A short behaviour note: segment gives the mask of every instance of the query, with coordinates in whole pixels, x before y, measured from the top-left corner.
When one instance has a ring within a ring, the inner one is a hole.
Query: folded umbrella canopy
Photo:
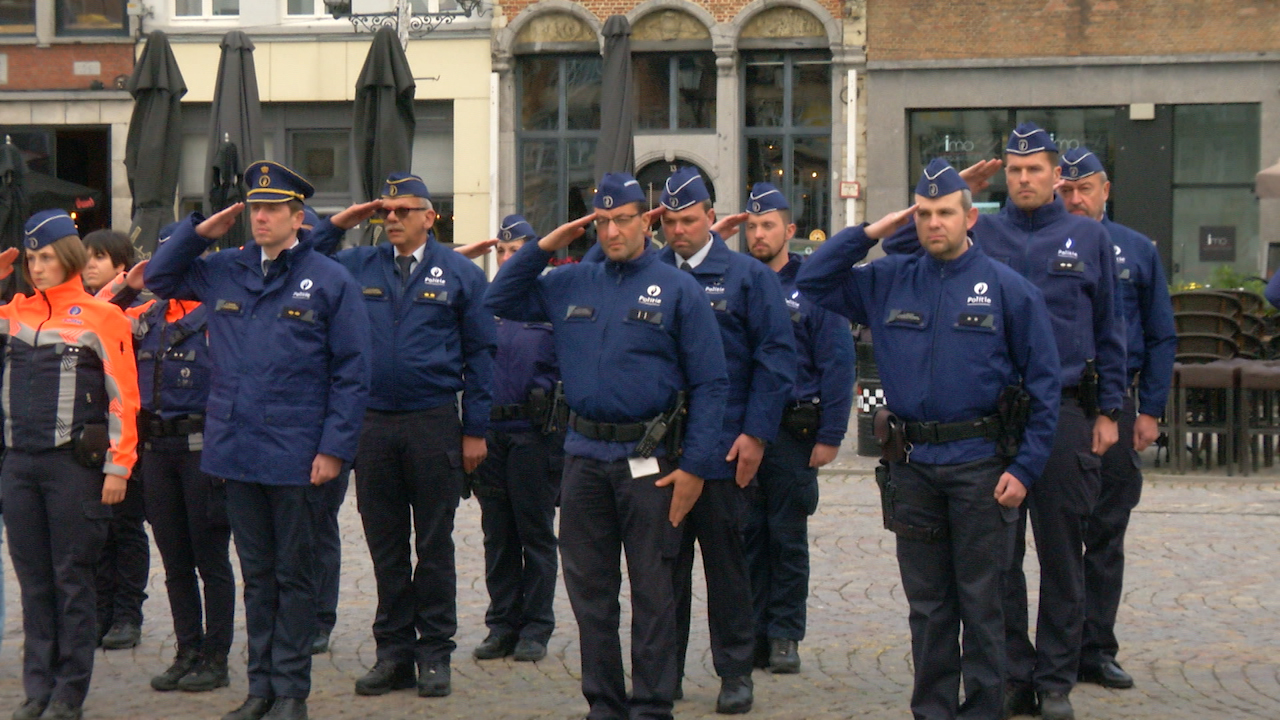
[[[1259,198],[1268,199],[1273,199],[1280,198],[1280,162],[1257,173],[1255,177],[1255,193]]]
[[[21,248],[24,234],[24,225],[29,214],[24,185],[26,171],[25,162],[19,149],[6,136],[4,144],[0,146],[0,250],[16,247]],[[0,302],[8,302],[15,294],[26,290],[20,272],[15,272],[0,283]]]
[[[356,84],[353,124],[353,142],[364,201],[378,198],[386,177],[393,172],[411,172],[413,138],[416,125],[413,106],[416,87],[408,61],[395,33],[386,26],[376,33]],[[371,243],[375,236],[375,228],[371,227],[364,240]]]
[[[221,53],[210,116],[210,130],[206,174],[206,190],[210,214],[244,198],[247,189],[239,180],[245,164],[264,159],[261,110],[253,56],[254,44],[242,31],[230,31],[221,40]],[[220,248],[239,247],[250,237],[248,229],[248,213],[243,213],[239,223],[219,241]],[[235,155],[231,156],[224,146],[229,143],[235,148]],[[234,192],[227,184],[234,181],[239,185]],[[228,160],[235,160],[235,165],[227,164]]]
[[[127,137],[125,153],[125,167],[133,202],[133,218],[130,237],[141,258],[149,258],[155,248],[160,229],[174,220],[173,208],[179,175],[181,154],[174,149],[181,147],[181,98],[188,91],[166,35],[160,31],[154,31],[150,35],[126,87],[135,102]]]

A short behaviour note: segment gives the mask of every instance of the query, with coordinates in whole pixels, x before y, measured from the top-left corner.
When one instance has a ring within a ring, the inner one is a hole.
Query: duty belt
[[[905,427],[905,436],[908,442],[913,443],[938,444],[976,438],[995,440],[1000,436],[1000,423],[998,414],[972,420],[949,423],[927,422],[906,422]]]
[[[525,404],[515,404],[511,405],[492,406],[490,420],[496,422],[528,419],[528,413]]]
[[[154,415],[144,420],[140,418],[140,424],[148,438],[155,438],[185,436],[203,432],[204,428],[204,416],[199,414],[193,414],[179,417],[165,419]]]
[[[615,442],[633,442],[641,440],[645,435],[649,421],[630,423],[608,423],[591,421],[579,415],[575,412],[570,412],[569,427],[588,439]]]
[[[1062,387],[1061,391],[1061,395],[1063,398],[1074,399],[1079,397],[1079,386],[1068,386],[1066,387]]]

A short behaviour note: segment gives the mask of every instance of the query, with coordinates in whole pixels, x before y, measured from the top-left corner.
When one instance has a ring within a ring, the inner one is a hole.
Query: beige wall
[[[421,100],[448,99],[454,101],[454,163],[455,241],[465,243],[489,238],[489,102],[490,40],[485,37],[458,40],[437,38],[410,41],[406,54],[417,83],[416,98]],[[357,78],[364,63],[372,40],[341,42],[257,42],[254,57],[261,102],[290,102],[353,101]],[[174,43],[172,47],[188,87],[185,102],[212,102],[220,49],[216,43]]]

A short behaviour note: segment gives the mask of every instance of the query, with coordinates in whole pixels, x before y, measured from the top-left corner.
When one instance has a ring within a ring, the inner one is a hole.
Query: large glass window
[[[56,5],[57,31],[59,35],[125,35],[128,30],[128,20],[125,10],[125,0],[60,0]]]
[[[175,17],[212,17],[235,16],[239,15],[240,0],[174,0],[175,6]]]
[[[744,56],[745,186],[767,180],[780,188],[788,198],[797,228],[797,238],[807,238],[813,230],[829,231],[831,202],[831,67],[827,53],[770,53],[751,53]]]
[[[538,233],[545,233],[570,219],[587,214],[594,192],[594,155],[600,123],[601,58],[597,55],[539,56],[520,57],[516,67],[517,117],[518,208]]]
[[[716,87],[717,75],[714,55],[710,53],[667,54],[663,53],[638,53],[633,55],[633,69],[637,100],[637,130],[693,130],[714,128],[716,111]]]
[[[933,110],[913,111],[910,116],[908,187],[913,188],[924,167],[935,158],[942,157],[959,171],[978,161],[1002,156],[1009,132],[1021,122],[1034,122],[1048,132],[1062,151],[1085,145],[1100,158],[1110,173],[1114,168],[1114,145],[1113,130],[1115,109],[1111,107],[1095,108],[978,109],[972,110]],[[997,173],[991,180],[990,187],[975,199],[983,211],[992,212],[998,210],[1008,196],[1003,173]]]
[[[1219,268],[1226,268],[1247,276],[1256,276],[1265,265],[1264,249],[1260,241],[1258,201],[1253,191],[1254,177],[1260,168],[1260,114],[1258,104],[1220,104],[1216,105],[1182,105],[1174,107],[1173,142],[1173,281],[1211,284]]]
[[[0,0],[0,33],[5,35],[34,34],[35,30],[35,0]]]

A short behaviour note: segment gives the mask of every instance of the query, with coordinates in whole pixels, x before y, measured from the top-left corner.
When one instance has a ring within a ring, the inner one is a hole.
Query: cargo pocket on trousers
[[[1081,471],[1083,496],[1081,500],[1083,506],[1077,509],[1082,514],[1091,514],[1099,498],[1101,489],[1101,476],[1102,458],[1089,451],[1077,452],[1077,456]]]
[[[84,520],[83,531],[76,540],[74,545],[77,549],[78,559],[83,563],[96,564],[106,540],[109,524],[114,515],[114,507],[103,503],[98,499],[84,499],[82,503],[82,512]],[[76,528],[67,528],[74,532]]]
[[[461,501],[464,483],[463,460],[462,454],[460,449],[456,450],[450,450],[445,452],[449,467],[447,491],[452,494],[455,509]]]
[[[206,513],[206,520],[211,528],[224,528],[229,526],[229,518],[227,510],[227,498],[226,483],[225,479],[209,476],[210,485]]]

